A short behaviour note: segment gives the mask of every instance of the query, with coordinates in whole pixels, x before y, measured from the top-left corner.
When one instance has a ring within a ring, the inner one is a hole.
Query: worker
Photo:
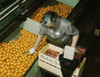
[[[41,28],[38,36],[33,48],[32,47],[29,51],[29,54],[33,54],[36,50],[43,37],[46,36],[48,41],[48,42],[52,44],[60,47],[63,48],[67,45],[71,45],[70,46],[75,48],[76,45],[79,38],[79,31],[70,21],[65,18],[59,16],[54,12],[49,11],[47,12],[43,15],[42,20],[43,20],[41,24]]]

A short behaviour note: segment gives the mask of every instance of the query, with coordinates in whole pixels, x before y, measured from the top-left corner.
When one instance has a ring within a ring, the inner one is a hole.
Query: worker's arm
[[[39,44],[43,37],[43,36],[39,34],[36,41],[34,45],[34,47],[29,50],[29,54],[33,54],[36,50]]]
[[[39,34],[36,41],[34,45],[34,49],[36,50],[39,44],[43,38],[43,36]]]
[[[79,38],[79,35],[74,35],[72,39],[72,42],[71,47],[74,47],[74,49],[76,45]]]

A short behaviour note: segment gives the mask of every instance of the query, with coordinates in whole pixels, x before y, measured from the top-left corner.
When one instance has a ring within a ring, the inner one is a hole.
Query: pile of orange
[[[32,55],[28,54],[29,50],[29,49],[33,47],[36,40],[37,36],[23,29],[22,31],[21,29],[20,33],[23,35],[19,36],[18,40],[14,41],[15,40],[11,41],[7,42],[9,43],[4,42],[0,43],[0,77],[21,77],[25,74],[28,69],[32,64],[33,62],[34,64],[34,60],[37,58],[39,50],[44,47],[47,43],[46,41],[46,37],[44,37],[42,41],[40,43],[36,52]]]
[[[58,5],[45,7],[41,7],[36,10],[31,17],[32,19],[40,23],[42,21],[42,17],[45,12],[49,11],[56,12],[58,15],[59,16],[66,18],[67,18],[69,14],[70,14],[73,8],[74,7],[71,7],[67,5],[60,3]]]

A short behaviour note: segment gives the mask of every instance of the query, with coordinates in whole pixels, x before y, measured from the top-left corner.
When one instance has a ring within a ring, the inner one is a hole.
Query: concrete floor
[[[82,77],[100,77],[100,37],[94,37],[93,41],[87,52],[88,52],[87,55],[87,60],[84,71]]]
[[[96,0],[95,2],[95,0],[91,0],[88,6],[85,11],[78,20],[76,24],[76,25],[80,30],[80,37],[78,43],[80,45],[86,47],[87,51],[86,57],[87,55],[87,60],[83,75],[81,76],[84,77],[100,77],[100,36],[98,36],[98,37],[94,35],[94,32],[96,28],[100,29],[100,3],[99,5],[100,1],[100,0]]]

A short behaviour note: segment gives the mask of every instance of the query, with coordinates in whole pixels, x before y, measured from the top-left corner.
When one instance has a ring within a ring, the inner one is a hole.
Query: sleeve
[[[68,35],[73,35],[71,36],[78,35],[79,34],[79,30],[73,25],[68,25],[68,27],[65,27],[65,33]]]
[[[42,26],[40,29],[39,34],[43,36],[45,36],[46,32],[46,29]]]

